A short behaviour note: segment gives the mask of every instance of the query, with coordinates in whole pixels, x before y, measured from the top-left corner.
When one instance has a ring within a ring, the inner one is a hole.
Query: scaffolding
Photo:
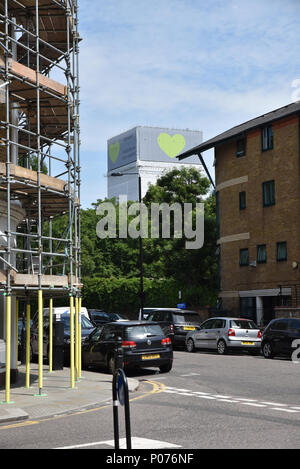
[[[0,215],[2,222],[0,226],[0,294],[7,297],[15,296],[27,302],[38,299],[39,304],[45,298],[69,297],[77,299],[81,297],[80,266],[80,190],[79,57],[78,0],[1,0],[0,7]],[[4,218],[7,224],[3,229]],[[57,231],[53,236],[54,225]],[[58,235],[57,226],[61,231]]]

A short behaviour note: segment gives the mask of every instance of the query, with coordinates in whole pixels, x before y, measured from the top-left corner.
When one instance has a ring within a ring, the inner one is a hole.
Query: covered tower
[[[6,377],[13,379],[17,366],[16,338],[15,329],[17,319],[16,302],[38,304],[41,315],[43,303],[51,299],[66,297],[66,302],[80,297],[80,150],[79,105],[79,58],[78,9],[77,0],[2,0],[0,4],[0,300],[0,339],[4,339],[10,351],[6,356]]]

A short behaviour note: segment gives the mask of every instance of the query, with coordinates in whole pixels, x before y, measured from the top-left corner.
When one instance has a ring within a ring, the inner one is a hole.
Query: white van
[[[53,316],[55,316],[57,321],[59,321],[62,315],[69,315],[70,313],[70,308],[71,307],[68,306],[64,307],[53,307]],[[81,309],[81,315],[84,316],[90,321],[89,315],[87,310],[84,306]],[[44,318],[49,316],[49,308],[44,308],[43,311],[43,316]],[[38,316],[38,312],[36,312],[34,320],[35,318],[37,321]],[[74,316],[75,314],[75,304],[73,310]]]

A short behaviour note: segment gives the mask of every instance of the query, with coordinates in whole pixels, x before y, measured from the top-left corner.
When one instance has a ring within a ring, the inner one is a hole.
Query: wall
[[[274,139],[273,149],[262,153],[261,146],[261,130],[255,130],[247,133],[246,156],[236,158],[236,141],[225,143],[215,148],[216,166],[216,185],[219,190],[220,216],[221,277],[221,293],[224,307],[231,305],[236,309],[238,301],[235,293],[241,290],[277,288],[281,285],[288,285],[299,283],[300,277],[300,269],[293,269],[292,261],[300,262],[300,221],[299,162],[299,117],[284,118],[273,125]],[[259,264],[255,267],[239,267],[239,251],[243,248],[249,248],[249,261],[256,261],[258,244],[267,244],[267,264]],[[276,205],[268,207],[263,207],[262,196],[262,182],[275,179],[275,189]],[[288,257],[287,262],[276,262],[276,243],[280,241],[287,241]],[[239,195],[240,191],[246,191],[246,210],[239,210]]]

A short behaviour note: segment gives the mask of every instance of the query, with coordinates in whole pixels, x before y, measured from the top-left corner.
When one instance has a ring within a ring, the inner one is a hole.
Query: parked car
[[[147,320],[150,321],[158,322],[162,328],[166,336],[169,336],[172,341],[173,345],[180,345],[184,346],[185,342],[186,336],[189,332],[199,330],[201,321],[200,317],[197,312],[193,311],[180,309],[176,308],[158,308],[150,313]]]
[[[20,360],[22,357],[22,331],[24,326],[24,349],[26,346],[26,333],[27,323],[26,318],[23,324],[23,319],[19,319],[18,322],[18,359]],[[32,327],[33,321],[34,320],[30,320],[30,328]]]
[[[270,359],[280,355],[290,357],[295,349],[292,347],[294,339],[300,339],[300,319],[294,318],[284,318],[280,319],[276,319],[272,320],[264,330],[262,338],[262,350],[264,357]]]
[[[128,320],[126,317],[116,313],[107,313],[101,310],[91,309],[88,310],[90,320],[97,325],[101,325],[109,322],[120,321]]]
[[[158,324],[150,324],[146,321],[125,321],[105,324],[100,332],[98,329],[91,333],[82,345],[82,364],[86,366],[90,365],[106,367],[110,373],[114,372],[115,366],[114,353],[116,344],[116,340],[119,336],[122,341],[122,345],[124,356],[124,367],[130,368],[139,367],[158,367],[162,373],[171,371],[173,360],[173,352],[170,338],[167,338]]]
[[[191,353],[197,349],[211,349],[216,350],[220,355],[224,355],[229,349],[242,349],[254,354],[259,354],[261,350],[261,331],[252,320],[240,318],[233,318],[216,317],[207,320],[201,324],[200,329],[193,332],[188,333],[186,337],[186,350]]]
[[[69,315],[70,313],[70,308],[69,306],[66,306],[62,307],[53,307],[53,316],[55,316],[57,320],[60,320],[61,316],[64,315]],[[89,321],[90,319],[87,308],[83,307],[82,307],[80,313],[81,311],[81,317],[86,317]],[[43,317],[45,318],[49,317],[49,308],[44,308],[43,311]],[[36,312],[33,318],[33,321],[36,322],[38,321],[38,312]],[[74,316],[75,314],[75,305],[74,307]]]
[[[60,321],[64,324],[64,359],[65,363],[68,363],[70,359],[70,314],[65,314],[60,317]],[[33,360],[38,354],[38,322],[34,322],[34,323],[31,329],[31,356]],[[43,356],[48,358],[49,352],[49,317],[45,317],[43,323]],[[95,325],[90,322],[85,316],[81,316],[81,340],[83,341],[90,333],[96,329]],[[75,329],[75,323],[74,326]]]

